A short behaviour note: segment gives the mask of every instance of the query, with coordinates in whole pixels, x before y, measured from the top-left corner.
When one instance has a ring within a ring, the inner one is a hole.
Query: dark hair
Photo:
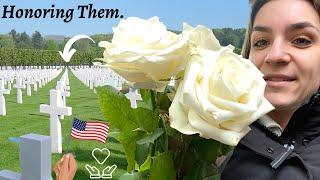
[[[271,0],[250,0],[250,2],[252,5],[250,19],[246,33],[243,46],[242,47],[242,54],[244,58],[249,58],[250,51],[251,45],[251,37],[253,25],[255,18],[257,14],[261,8],[262,7]],[[318,13],[320,17],[320,0],[304,0],[310,2]]]

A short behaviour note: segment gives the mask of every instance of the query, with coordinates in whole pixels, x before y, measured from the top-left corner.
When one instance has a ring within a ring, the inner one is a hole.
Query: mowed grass
[[[67,116],[62,120],[63,154],[52,154],[52,170],[55,163],[61,158],[64,153],[71,152],[75,154],[78,167],[76,175],[74,179],[79,180],[89,179],[90,174],[85,168],[86,164],[97,167],[102,173],[103,169],[116,163],[117,167],[113,174],[113,179],[118,179],[120,175],[126,172],[127,163],[125,157],[122,146],[113,138],[108,138],[107,142],[103,144],[97,141],[89,141],[73,139],[70,135],[70,131],[73,117],[76,117],[82,120],[92,120],[107,121],[103,116],[100,110],[97,95],[74,76],[69,69],[70,90],[71,96],[67,98],[67,106],[72,107],[72,116]],[[49,136],[50,127],[49,126],[49,115],[47,114],[40,113],[39,108],[40,104],[49,104],[49,90],[55,87],[57,81],[60,79],[61,75],[60,75],[44,87],[38,88],[38,92],[32,91],[32,96],[26,96],[26,90],[23,90],[23,104],[16,104],[16,89],[12,88],[10,96],[5,94],[7,110],[7,116],[0,116],[0,169],[8,169],[16,172],[20,172],[19,157],[19,145],[15,142],[9,141],[9,137],[19,137],[26,134],[35,133]],[[94,148],[107,148],[110,150],[111,154],[103,165],[98,164],[92,156],[91,153]],[[51,174],[54,178],[54,173]],[[112,133],[112,126],[110,131]]]

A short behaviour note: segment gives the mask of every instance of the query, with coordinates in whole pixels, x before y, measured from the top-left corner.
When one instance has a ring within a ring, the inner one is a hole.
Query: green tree
[[[15,47],[14,43],[15,44],[13,39],[11,35],[0,35],[0,48],[7,48],[11,49]]]
[[[65,38],[63,41],[58,44],[59,50],[63,51],[66,44],[70,38]]]
[[[222,46],[226,46],[230,44],[237,48],[241,48],[244,40],[245,33],[245,29],[243,28],[237,29],[227,28],[224,28],[220,29],[213,29],[213,32],[216,37],[219,41]]]
[[[52,50],[57,51],[59,50],[59,47],[57,43],[55,42],[57,41],[51,40],[45,40],[45,42],[44,49],[48,50]]]
[[[26,49],[28,48],[32,48],[32,43],[31,39],[27,33],[25,32],[22,33],[17,35],[17,42],[16,47],[18,48],[22,48]]]
[[[76,50],[81,51],[85,51],[89,48],[90,44],[91,41],[88,39],[83,39],[76,41],[76,42],[73,46]]]
[[[15,29],[12,29],[9,33],[9,35],[11,35],[15,44],[17,43],[17,33]]]
[[[92,35],[91,38],[97,43],[101,41],[109,41],[110,42],[112,40],[113,34],[94,34],[96,35]]]
[[[42,49],[44,44],[44,40],[40,32],[36,31],[35,31],[32,36],[32,46],[36,49]]]

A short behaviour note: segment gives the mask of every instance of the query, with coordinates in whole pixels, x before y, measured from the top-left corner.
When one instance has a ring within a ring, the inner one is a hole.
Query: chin
[[[266,97],[269,102],[275,107],[275,110],[286,110],[291,109],[296,106],[295,105],[293,99],[289,97],[287,97],[284,95],[279,95],[275,96],[274,94],[272,95],[268,95],[267,93]]]

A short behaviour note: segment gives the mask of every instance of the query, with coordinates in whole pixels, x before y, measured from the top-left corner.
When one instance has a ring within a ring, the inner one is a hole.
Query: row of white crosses
[[[52,173],[51,168],[51,142],[52,142],[50,137],[37,134],[28,134],[20,137],[19,139],[20,157],[19,155],[20,161],[20,165],[21,173],[14,172],[9,170],[0,170],[0,180],[40,180],[52,180],[51,173]],[[0,79],[0,89],[4,84],[1,78]]]
[[[54,153],[62,153],[62,139],[61,124],[60,119],[63,119],[65,115],[68,116],[72,115],[72,108],[66,106],[66,97],[70,97],[70,92],[67,90],[70,90],[70,86],[68,86],[69,82],[68,73],[67,69],[66,69],[61,78],[57,83],[56,89],[51,89],[50,92],[50,103],[49,105],[45,104],[41,104],[40,107],[40,112],[49,114],[50,118],[50,126],[51,148],[51,152]]]
[[[81,66],[80,68],[78,67],[72,67],[71,70],[74,75],[87,86],[91,89],[95,91],[95,87],[103,86],[108,85],[112,86],[117,89],[120,90],[122,87],[122,83],[126,82],[126,80],[116,73],[110,69],[108,68],[103,68],[94,66],[88,67],[90,66]]]
[[[27,91],[27,95],[31,97],[31,92],[32,90],[31,85],[33,85],[34,89],[34,91],[37,91],[38,87],[38,82],[39,84],[39,88],[43,86],[54,78],[61,73],[61,68],[59,69],[38,69],[28,68],[20,70],[8,68],[5,69],[7,70],[1,70],[0,73],[0,115],[5,116],[6,114],[6,105],[5,101],[4,94],[9,94],[12,89],[12,84],[15,82],[14,86],[17,90],[17,101],[18,105],[23,103],[22,93],[22,89],[26,89]],[[4,87],[7,86],[7,89]]]

